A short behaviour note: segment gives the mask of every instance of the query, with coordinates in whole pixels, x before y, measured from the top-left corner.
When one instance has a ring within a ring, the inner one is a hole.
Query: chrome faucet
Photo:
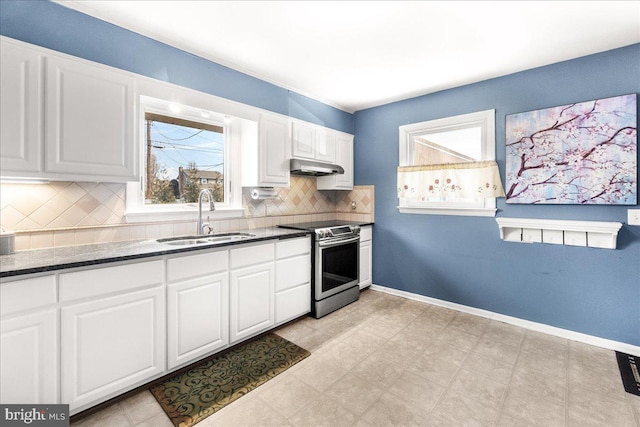
[[[209,203],[209,211],[215,211],[215,208],[213,196],[209,189],[202,189],[199,194],[198,201],[198,213],[197,234],[200,235],[205,234],[209,234],[212,230],[208,222],[203,223],[202,216],[202,206],[203,196],[206,195],[208,199]],[[204,232],[205,227],[209,228],[209,232],[207,233]],[[209,219],[207,216],[207,222]]]

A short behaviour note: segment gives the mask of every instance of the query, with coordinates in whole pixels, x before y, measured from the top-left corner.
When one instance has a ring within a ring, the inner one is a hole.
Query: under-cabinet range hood
[[[307,160],[295,159],[290,159],[290,173],[294,175],[311,176],[323,176],[339,174],[344,174],[344,170],[341,166],[337,165]]]

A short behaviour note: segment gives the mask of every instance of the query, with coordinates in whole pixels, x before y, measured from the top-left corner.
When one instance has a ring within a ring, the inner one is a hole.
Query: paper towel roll
[[[15,233],[7,231],[2,230],[0,233],[0,255],[4,255],[13,254],[15,250]]]
[[[273,199],[277,198],[277,192],[275,189],[271,188],[254,188],[251,192],[251,198],[254,200],[264,200]]]

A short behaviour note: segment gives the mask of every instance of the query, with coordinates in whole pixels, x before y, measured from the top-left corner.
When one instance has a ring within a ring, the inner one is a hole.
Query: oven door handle
[[[345,244],[354,242],[358,242],[360,239],[360,235],[355,237],[344,239],[334,239],[323,241],[319,241],[317,242],[319,247],[323,248],[337,246]]]

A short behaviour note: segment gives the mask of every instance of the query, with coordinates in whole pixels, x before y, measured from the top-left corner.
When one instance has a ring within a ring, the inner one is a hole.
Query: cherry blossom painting
[[[635,205],[637,201],[637,106],[636,94],[632,94],[510,115],[506,116],[506,202],[526,204],[584,204]]]

